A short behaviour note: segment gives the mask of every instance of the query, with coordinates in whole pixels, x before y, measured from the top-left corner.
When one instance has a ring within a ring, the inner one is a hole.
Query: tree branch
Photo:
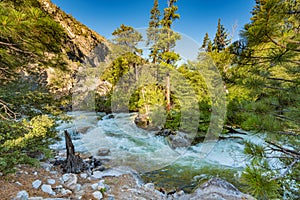
[[[287,167],[285,171],[278,176],[275,177],[270,180],[276,180],[282,178],[288,174],[286,173],[290,173],[289,172],[294,166],[295,165],[299,162],[299,158],[295,158],[297,159],[293,159],[295,160]]]
[[[0,118],[5,119],[3,120],[16,119],[16,113],[13,112],[7,105],[7,103],[6,103],[0,99],[0,108],[1,106],[0,111],[4,110],[2,111],[4,111],[5,115],[4,115],[0,113]],[[5,116],[6,114],[7,116],[7,117]]]

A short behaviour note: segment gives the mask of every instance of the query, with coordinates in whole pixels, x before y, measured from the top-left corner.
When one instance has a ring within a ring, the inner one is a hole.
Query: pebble
[[[14,183],[18,184],[16,185],[23,186],[23,184],[18,181]]]
[[[18,193],[15,199],[16,200],[28,200],[29,196],[29,194],[27,193],[28,192],[24,190],[19,192]]]
[[[43,184],[41,188],[43,192],[47,193],[51,195],[56,195],[56,194],[52,189],[51,185],[49,185]]]
[[[51,185],[55,184],[56,181],[53,179],[49,179],[48,178],[47,183]]]
[[[93,193],[94,198],[98,199],[96,200],[101,200],[103,197],[102,193],[99,191],[97,191]]]
[[[62,189],[61,192],[62,195],[72,194],[72,191],[67,189]]]
[[[42,182],[43,181],[38,180],[34,180],[36,181],[32,182],[32,186],[33,188],[38,189],[40,186]]]
[[[88,174],[86,173],[82,173],[81,172],[80,177],[86,179],[88,176]]]

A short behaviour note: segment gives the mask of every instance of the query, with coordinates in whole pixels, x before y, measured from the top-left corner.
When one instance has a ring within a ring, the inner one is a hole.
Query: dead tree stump
[[[66,144],[67,156],[66,165],[65,163],[64,169],[66,173],[79,173],[84,170],[85,164],[80,156],[75,154],[75,151],[70,134],[66,130],[64,131]]]

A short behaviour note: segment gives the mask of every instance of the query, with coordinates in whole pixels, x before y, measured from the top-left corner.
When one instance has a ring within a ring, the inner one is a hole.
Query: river
[[[258,140],[253,136],[242,134],[236,134],[234,135],[245,139],[231,139],[221,140],[213,142],[208,145],[213,145],[212,151],[204,155],[202,143],[189,147],[172,149],[164,137],[160,136],[155,136],[155,131],[147,131],[139,128],[135,125],[134,120],[136,113],[121,113],[110,115],[105,115],[102,113],[76,111],[67,114],[74,119],[69,123],[61,123],[58,128],[62,136],[64,129],[71,133],[76,152],[84,153],[88,152],[95,157],[100,147],[110,149],[109,161],[108,165],[112,167],[119,166],[128,166],[139,172],[145,182],[153,182],[162,187],[171,189],[172,188],[183,189],[190,192],[201,180],[205,180],[212,176],[219,176],[232,182],[236,182],[243,168],[247,165],[249,160],[243,152],[244,148],[243,140]],[[51,146],[53,149],[60,150],[64,149],[65,141],[63,140]],[[77,132],[86,132],[82,134]]]

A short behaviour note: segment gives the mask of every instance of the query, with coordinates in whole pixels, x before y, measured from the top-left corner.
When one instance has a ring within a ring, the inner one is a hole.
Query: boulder
[[[252,197],[239,191],[236,187],[226,181],[219,178],[213,178],[203,184],[192,194],[191,195],[189,199],[194,200],[199,200],[197,199],[206,200],[216,199],[225,200],[242,200],[240,199],[247,200],[252,200],[256,199]]]
[[[137,126],[138,127],[140,128],[147,129],[150,123],[150,120],[148,115],[144,114],[138,114],[136,118],[135,117],[134,121]]]
[[[175,135],[171,134],[167,137],[167,140],[172,148],[175,148],[173,149],[180,147],[189,147],[191,145],[191,141],[188,137],[187,134],[181,132],[177,132]]]
[[[67,173],[69,174],[64,174],[62,177],[62,179],[64,183],[63,185],[68,188],[71,189],[75,186],[76,186],[78,178],[77,180],[77,178],[76,174]]]

